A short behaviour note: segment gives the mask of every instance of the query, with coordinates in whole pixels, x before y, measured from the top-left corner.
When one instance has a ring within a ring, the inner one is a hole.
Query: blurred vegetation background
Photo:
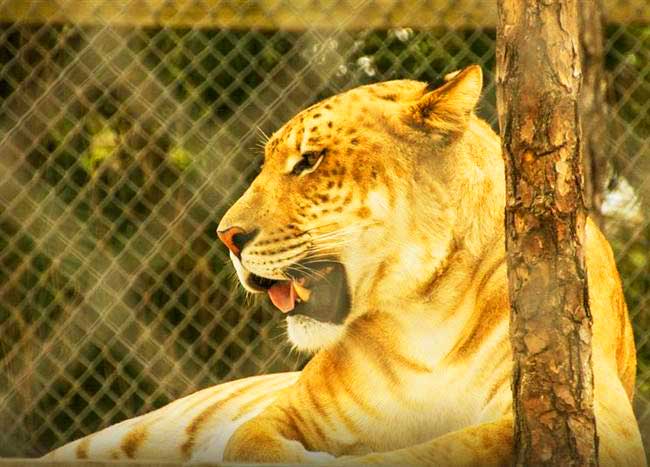
[[[495,3],[483,0],[407,2],[381,0],[325,2],[276,2],[190,1],[170,12],[169,2],[144,14],[129,2],[92,1],[80,4],[66,0],[0,0],[0,427],[0,456],[34,456],[108,425],[152,409],[205,386],[249,375],[300,368],[306,360],[285,345],[281,318],[263,301],[246,300],[214,232],[220,217],[257,174],[261,157],[259,141],[298,111],[321,98],[364,83],[401,78],[436,81],[446,73],[472,63],[482,64],[487,81],[480,113],[496,127],[494,83]],[[614,247],[636,333],[639,361],[637,412],[644,434],[650,435],[650,228],[650,23],[645,0],[606,3],[606,68],[608,88],[608,185],[602,211],[606,233]]]

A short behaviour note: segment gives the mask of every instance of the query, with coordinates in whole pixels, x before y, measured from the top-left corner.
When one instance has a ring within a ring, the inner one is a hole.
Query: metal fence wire
[[[364,83],[399,78],[430,80],[471,63],[482,64],[487,79],[481,113],[495,124],[495,3],[485,0],[442,1],[374,0],[309,1],[161,0],[0,0],[0,427],[0,456],[34,456],[108,425],[158,407],[202,387],[250,375],[299,368],[305,361],[286,346],[280,317],[264,300],[248,302],[214,233],[220,217],[256,175],[262,154],[258,147],[262,133],[271,133],[299,110],[321,98]],[[611,177],[603,207],[607,235],[614,246],[636,332],[639,360],[637,412],[644,434],[650,434],[650,150],[650,29],[647,0],[606,1],[606,66],[609,84]]]

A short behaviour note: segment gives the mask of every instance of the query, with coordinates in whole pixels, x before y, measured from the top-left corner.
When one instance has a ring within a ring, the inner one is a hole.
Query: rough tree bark
[[[500,124],[506,168],[507,197],[506,204],[506,241],[511,307],[511,340],[514,356],[513,392],[515,417],[515,460],[517,465],[597,465],[597,439],[593,405],[593,378],[591,364],[591,324],[583,246],[586,212],[582,190],[581,135],[579,112],[579,95],[581,72],[578,7],[589,8],[589,0],[498,0],[499,20],[497,34],[497,92]]]
[[[609,173],[607,154],[608,150],[607,93],[607,83],[604,71],[604,50],[603,11],[602,0],[593,0],[584,3],[585,8],[579,8],[580,22],[580,37],[583,79],[581,87],[579,102],[579,110],[582,123],[583,139],[583,161],[585,185],[585,197],[587,209],[591,218],[602,227],[602,218],[601,207]]]

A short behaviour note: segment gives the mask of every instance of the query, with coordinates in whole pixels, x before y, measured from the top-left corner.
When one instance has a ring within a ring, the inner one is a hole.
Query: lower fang
[[[292,284],[297,296],[300,300],[305,302],[309,301],[310,295],[311,295],[311,291],[303,286],[299,283],[295,281]]]

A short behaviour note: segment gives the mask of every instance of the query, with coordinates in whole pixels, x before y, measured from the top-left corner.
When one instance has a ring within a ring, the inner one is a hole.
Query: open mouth
[[[340,263],[332,261],[319,264],[319,269],[309,268],[309,273],[301,274],[292,274],[293,280],[275,280],[259,276],[251,273],[247,279],[247,284],[250,288],[267,293],[273,305],[288,316],[299,315],[304,315],[319,321],[337,324],[341,324],[347,316],[350,310],[350,297],[345,269]]]

